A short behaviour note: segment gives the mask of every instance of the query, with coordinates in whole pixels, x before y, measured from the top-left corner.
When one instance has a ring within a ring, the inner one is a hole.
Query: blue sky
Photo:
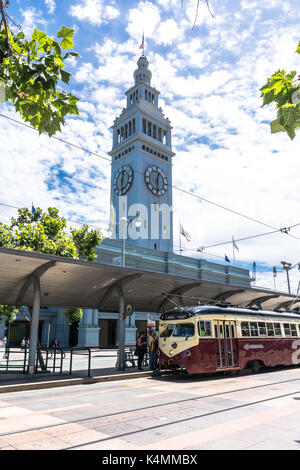
[[[264,2],[253,0],[210,0],[215,19],[209,14],[204,1],[201,2],[196,26],[193,30],[197,0],[184,0],[182,9],[180,0],[157,0],[147,1],[125,0],[11,0],[9,14],[29,35],[35,26],[53,36],[64,25],[75,28],[74,49],[80,53],[82,59],[69,61],[67,69],[73,73],[69,89],[80,98],[80,117],[68,119],[61,137],[107,157],[112,145],[111,125],[125,105],[125,92],[132,84],[143,28],[146,36],[146,51],[153,77],[152,84],[161,91],[160,105],[173,124],[173,149],[176,153],[173,169],[173,184],[277,228],[286,227],[300,222],[299,200],[300,132],[292,143],[286,135],[270,135],[269,124],[276,114],[273,108],[262,108],[259,89],[273,72],[280,68],[300,71],[299,55],[294,53],[299,39],[299,0],[271,0]],[[0,136],[1,142],[0,177],[5,184],[0,185],[0,202],[16,206],[31,206],[31,201],[42,207],[56,205],[67,218],[101,226],[105,235],[109,217],[110,166],[107,162],[18,126],[1,117]],[[232,247],[228,245],[207,249],[204,255],[196,254],[195,248],[219,243],[266,232],[268,228],[181,193],[174,191],[174,217],[175,249],[179,246],[178,219],[193,238],[190,243],[182,241],[186,254],[199,256],[223,263],[225,253],[232,259]],[[276,234],[238,243],[237,264],[251,267],[254,260],[259,270],[257,284],[273,288],[272,266],[283,260],[296,264],[299,260],[300,240],[281,234]],[[300,279],[299,272],[295,269],[291,272],[292,286],[295,291]],[[14,210],[2,207],[0,214],[3,221],[14,214]],[[277,286],[286,290],[285,273],[278,273]],[[1,105],[1,112],[19,119],[10,106]],[[300,238],[300,226],[290,232]]]

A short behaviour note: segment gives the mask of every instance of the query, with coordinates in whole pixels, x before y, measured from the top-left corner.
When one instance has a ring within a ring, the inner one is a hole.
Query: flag
[[[32,208],[31,211],[33,215],[35,212],[35,207],[33,206],[33,202],[32,204]]]
[[[144,51],[144,34],[143,32],[142,42],[139,48],[139,49],[143,49]]]
[[[232,235],[232,240],[233,246],[239,253],[239,249]]]
[[[225,261],[229,262],[230,264],[230,261],[226,254],[225,255]]]
[[[186,232],[181,224],[180,225],[180,234],[184,236],[189,243],[191,241],[191,237],[188,232]]]

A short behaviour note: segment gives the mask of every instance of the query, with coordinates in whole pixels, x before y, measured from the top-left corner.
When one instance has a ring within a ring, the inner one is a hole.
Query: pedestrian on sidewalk
[[[145,333],[146,332],[141,331],[137,339],[136,348],[136,354],[138,357],[138,369],[141,370],[142,370],[142,365],[144,357],[147,351],[147,339]]]
[[[157,368],[157,357],[158,343],[158,339],[156,333],[156,332],[153,328],[149,337],[149,346],[148,344],[149,352],[149,365],[151,370],[156,370]]]

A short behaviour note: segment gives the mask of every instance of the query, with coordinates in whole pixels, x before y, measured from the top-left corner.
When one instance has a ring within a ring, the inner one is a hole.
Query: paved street
[[[142,378],[126,381],[93,384],[46,390],[21,392],[0,395],[0,449],[7,449],[139,449],[164,450],[196,449],[300,449],[300,368],[287,368],[265,373],[228,377],[220,376],[183,378],[175,377]]]

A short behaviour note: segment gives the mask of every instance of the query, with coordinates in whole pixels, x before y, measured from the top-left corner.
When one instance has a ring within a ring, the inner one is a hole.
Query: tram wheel
[[[250,367],[253,373],[258,373],[260,370],[260,364],[258,360],[255,360],[251,362]]]

